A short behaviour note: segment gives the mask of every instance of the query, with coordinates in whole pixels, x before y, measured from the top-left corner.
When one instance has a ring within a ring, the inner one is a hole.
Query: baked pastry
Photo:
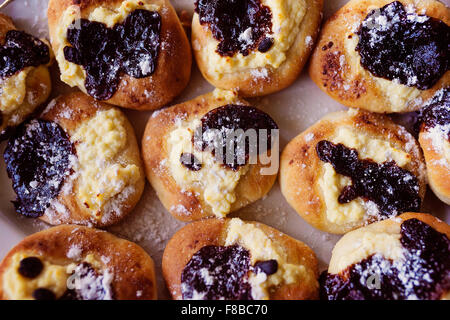
[[[278,169],[278,127],[271,117],[240,99],[232,92],[216,90],[214,92],[200,96],[190,101],[176,105],[158,112],[149,119],[142,139],[142,151],[147,177],[166,209],[176,218],[185,221],[191,221],[211,216],[222,217],[257,200],[267,194],[275,182]]]
[[[184,89],[189,81],[191,68],[191,54],[189,42],[174,9],[168,0],[50,0],[48,10],[49,29],[52,46],[61,72],[61,80],[71,86],[78,88],[96,99],[123,107],[141,110],[151,110],[156,109],[168,103]]]
[[[141,247],[131,242],[118,238],[107,232],[85,227],[69,225],[65,225],[52,228],[39,232],[27,237],[12,249],[0,264],[0,300],[112,300],[125,300],[156,299],[156,286],[154,266],[153,261]]]
[[[420,132],[419,135],[419,142],[423,150],[427,168],[428,181],[432,190],[443,202],[450,205],[450,87],[446,87],[438,91],[433,98],[428,101],[421,111],[418,124]]]
[[[405,213],[394,219],[388,219],[348,233],[337,243],[333,251],[328,271],[323,273],[320,280],[321,288],[321,299],[330,300],[429,300],[450,299],[450,226],[429,214],[417,213]]]
[[[259,300],[266,299],[303,300],[318,299],[318,275],[317,262],[314,252],[305,244],[261,223],[253,222],[246,222],[234,217],[234,219],[209,219],[195,222],[186,226],[177,232],[169,242],[164,252],[162,265],[163,273],[168,289],[174,299],[215,300]]]
[[[241,96],[248,97],[266,95],[283,89],[293,83],[300,73],[308,58],[319,30],[323,0],[244,0],[240,1],[224,0],[195,0],[195,12],[192,24],[192,45],[197,63],[204,77],[217,88],[238,90]]]
[[[341,234],[375,221],[397,216],[403,212],[420,211],[426,188],[426,176],[424,160],[418,142],[404,128],[394,123],[386,116],[351,109],[347,112],[343,111],[330,114],[288,143],[281,155],[280,174],[281,191],[288,202],[307,222],[319,229],[332,233]]]
[[[45,102],[48,98],[50,94],[52,86],[48,67],[52,61],[50,46],[44,41],[22,31],[16,29],[11,18],[0,13],[0,139],[6,137],[7,129],[15,127],[23,121],[35,111],[37,107]]]
[[[125,116],[116,108],[99,102],[79,92],[62,96],[52,101],[40,117],[22,124],[10,139],[4,154],[8,175],[11,179],[17,198],[14,204],[17,212],[28,217],[38,218],[50,224],[77,224],[102,227],[116,223],[131,211],[142,195],[145,182],[145,178],[139,151],[133,129]]]
[[[420,108],[424,100],[433,95],[436,91],[450,83],[450,53],[449,49],[450,29],[450,9],[437,0],[418,1],[414,0],[351,0],[331,17],[324,25],[310,63],[310,76],[319,87],[337,101],[349,107],[362,108],[373,112],[386,113],[415,111]]]

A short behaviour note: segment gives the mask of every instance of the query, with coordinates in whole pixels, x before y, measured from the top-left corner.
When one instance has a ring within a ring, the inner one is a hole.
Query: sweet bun
[[[428,181],[431,188],[437,196],[445,203],[450,205],[450,86],[438,91],[433,98],[429,100],[420,112],[419,129],[419,142],[423,150],[427,168]]]
[[[323,0],[302,0],[228,1],[196,0],[196,8],[192,24],[192,45],[197,64],[204,77],[216,87],[229,90],[237,90],[242,97],[249,97],[266,95],[283,89],[292,84],[299,75],[309,56],[319,29],[323,4]]]
[[[311,59],[309,72],[312,79],[320,88],[334,99],[348,107],[361,108],[374,112],[382,113],[405,112],[418,110],[425,99],[433,95],[436,91],[450,83],[448,40],[450,36],[450,9],[438,0],[417,1],[413,0],[351,0],[331,17],[323,26],[319,40]]]
[[[33,36],[22,31],[17,30],[11,18],[0,13],[0,124],[0,140],[4,139],[10,129],[15,127],[21,123],[35,111],[37,107],[44,103],[48,98],[51,92],[52,85],[48,67],[51,63],[52,59],[52,54],[49,46],[45,40],[40,40]]]
[[[389,219],[375,223],[348,233],[340,239],[333,250],[329,268],[321,275],[320,282],[321,299],[333,300],[429,300],[450,299],[450,284],[448,280],[450,276],[450,226],[429,214],[419,213],[405,213],[394,219]]]
[[[34,234],[25,238],[9,252],[0,264],[0,300],[113,300],[143,300],[156,299],[156,286],[154,266],[153,260],[136,244],[119,238],[107,232],[81,226],[65,225],[48,229]]]
[[[154,110],[170,102],[186,87],[190,77],[192,56],[188,39],[174,9],[168,0],[50,0],[48,10],[49,31],[52,45],[61,73],[61,80],[73,87],[77,86],[80,90],[99,100],[123,107],[140,110]]]
[[[342,234],[369,223],[398,215],[407,211],[419,211],[426,191],[426,176],[424,160],[418,143],[404,128],[392,122],[387,116],[351,109],[347,112],[343,111],[329,114],[317,123],[290,141],[282,152],[280,164],[280,182],[282,194],[299,215],[314,227],[331,233]]]
[[[224,217],[228,214],[257,200],[267,194],[275,182],[278,169],[278,141],[275,136],[278,132],[276,124],[269,115],[248,105],[248,103],[238,98],[234,93],[215,90],[214,93],[205,94],[194,99],[157,112],[149,119],[142,140],[142,151],[147,177],[166,209],[176,218],[185,221],[191,221],[211,216]],[[249,149],[256,146],[260,152],[263,144],[248,142],[244,149],[239,149],[239,142],[235,145],[237,149],[230,160],[225,150],[226,140],[225,135],[232,134],[241,128],[246,133],[253,128],[256,135],[260,134],[260,129],[267,129],[269,143],[264,161],[260,153],[257,158],[249,157]],[[238,155],[246,156],[240,161]]]
[[[177,232],[169,242],[164,252],[162,265],[163,273],[168,289],[174,299],[214,300],[221,299],[229,300],[266,299],[302,300],[317,299],[318,295],[318,275],[317,262],[314,252],[305,244],[261,223],[253,222],[246,222],[234,217],[234,219],[209,219],[195,222],[186,226]]]
[[[12,180],[17,199],[14,203],[17,213],[30,217],[38,218],[50,224],[77,224],[102,227],[116,223],[132,210],[142,195],[145,182],[145,178],[139,151],[133,128],[121,111],[114,107],[98,102],[82,93],[78,92],[58,97],[47,108],[40,117],[22,124],[10,139],[4,154],[8,175]]]

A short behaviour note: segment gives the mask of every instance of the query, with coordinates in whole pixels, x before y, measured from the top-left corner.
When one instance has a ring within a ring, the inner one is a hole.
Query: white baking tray
[[[273,95],[252,100],[253,104],[270,114],[280,126],[280,143],[281,149],[293,138],[328,113],[346,108],[330,98],[315,85],[304,70],[299,78],[291,87]],[[161,258],[165,245],[170,238],[184,223],[177,221],[162,206],[148,183],[141,200],[134,211],[121,223],[110,228],[110,232],[135,242],[142,246],[155,260],[157,272],[159,298],[168,299],[169,295],[161,275]],[[304,242],[314,250],[319,260],[321,270],[325,269],[330,258],[332,249],[339,237],[314,229],[298,216],[282,197],[278,182],[264,199],[262,199],[230,216],[251,220],[260,221],[278,229],[295,238]],[[0,259],[4,256],[11,248],[25,236],[50,226],[40,221],[24,218],[15,213],[11,200],[15,198],[10,181],[7,176],[2,155],[0,161]],[[17,26],[37,36],[48,38],[47,19],[46,11],[48,0],[16,0],[1,11],[13,17]],[[174,103],[188,100],[214,89],[202,77],[194,64],[190,84]],[[440,201],[428,190],[423,211],[429,212],[450,223],[450,208]],[[150,113],[124,110],[134,126],[139,141]],[[59,81],[58,69],[54,65],[53,72],[54,85],[53,96],[73,90]],[[325,0],[324,20],[344,4],[347,0]],[[171,0],[178,12],[183,9],[193,12],[194,0]],[[1,156],[5,147],[4,141],[0,146]]]

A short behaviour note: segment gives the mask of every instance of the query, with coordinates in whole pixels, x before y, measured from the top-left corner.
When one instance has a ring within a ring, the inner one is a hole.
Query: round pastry
[[[432,190],[442,201],[450,205],[450,87],[446,87],[445,89],[439,90],[436,94],[424,107],[420,113],[419,127],[420,131],[419,136],[419,141],[423,151],[427,167],[428,181]]]
[[[186,226],[177,232],[169,242],[164,252],[162,264],[164,278],[171,294],[174,299],[197,300],[260,300],[264,299],[279,300],[309,300],[318,298],[318,276],[317,261],[314,253],[307,245],[284,234],[277,230],[257,222],[246,222],[234,217],[234,219],[209,219],[195,222]]]
[[[283,89],[293,83],[300,73],[308,58],[313,46],[320,25],[323,0],[244,0],[240,1],[228,0],[196,0],[192,28],[192,45],[197,63],[203,75],[210,83],[219,88],[237,90],[241,96],[248,97],[266,95]]]
[[[280,175],[281,191],[288,202],[307,222],[317,228],[331,233],[342,234],[372,222],[396,216],[404,212],[416,212],[420,211],[426,188],[426,176],[424,160],[418,142],[404,128],[394,123],[386,116],[351,109],[347,112],[343,111],[330,114],[288,143],[281,156]]]
[[[50,224],[77,224],[102,227],[116,223],[132,210],[142,195],[145,179],[138,147],[133,129],[123,113],[116,108],[96,101],[80,92],[62,96],[52,101],[42,115],[38,118],[22,124],[10,139],[4,154],[8,175],[11,179],[17,198],[14,202],[17,213],[28,217],[39,218]]]
[[[16,126],[25,120],[37,107],[45,102],[49,96],[51,91],[51,80],[48,68],[51,62],[51,51],[49,45],[44,41],[22,31],[17,30],[10,18],[0,13],[0,139],[5,137],[8,129]]]
[[[391,0],[351,0],[325,23],[316,48],[312,56],[310,67],[310,76],[319,87],[337,101],[349,107],[362,108],[373,112],[386,113],[415,111],[421,107],[422,101],[450,82],[450,48],[449,44],[450,34],[450,9],[437,0],[426,0],[422,1],[410,0],[395,1]]]
[[[78,88],[96,99],[123,107],[141,110],[152,110],[167,104],[185,88],[189,80],[192,60],[189,42],[175,11],[168,0],[50,0],[48,10],[49,28],[52,46],[61,72],[61,80],[71,86]]]
[[[333,250],[328,272],[324,272],[320,278],[320,289],[321,299],[330,300],[429,300],[450,299],[450,226],[431,215],[420,213],[405,213],[394,219],[388,219],[348,233],[338,242]]]
[[[131,242],[118,238],[107,232],[85,227],[66,225],[51,228],[28,236],[10,251],[0,265],[0,300],[125,300],[156,299],[156,286],[154,266],[153,261],[141,247]]]
[[[240,99],[232,92],[217,90],[187,102],[159,111],[150,118],[147,124],[142,141],[142,151],[147,177],[166,209],[175,217],[184,221],[191,221],[211,216],[222,217],[257,200],[267,194],[275,182],[278,169],[279,156],[278,149],[278,127],[271,117]]]

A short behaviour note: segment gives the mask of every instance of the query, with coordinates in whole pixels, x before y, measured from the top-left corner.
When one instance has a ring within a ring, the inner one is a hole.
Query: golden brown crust
[[[156,299],[156,284],[153,260],[148,256],[144,250],[134,243],[119,238],[107,232],[85,227],[69,225],[64,225],[48,229],[34,234],[25,238],[9,252],[0,264],[0,300],[7,300],[3,287],[3,276],[6,270],[11,267],[11,259],[17,253],[24,253],[40,257],[54,264],[67,265],[76,262],[67,257],[71,246],[81,247],[81,257],[85,257],[92,253],[102,266],[113,274],[113,280],[111,284],[113,292],[113,298],[119,300],[143,300]]]
[[[185,266],[190,260],[195,253],[203,247],[209,245],[220,246],[225,244],[226,232],[230,219],[206,219],[189,224],[178,231],[171,239],[168,243],[164,252],[162,264],[163,274],[167,286],[173,298],[178,300],[182,299],[181,290],[181,275]],[[313,251],[305,244],[286,235],[275,229],[258,222],[246,222],[253,224],[271,238],[275,245],[281,247],[285,252],[288,259],[287,263],[296,264],[300,263],[308,269],[313,271],[316,276],[315,281],[318,277],[318,267],[316,257]],[[318,298],[318,290],[317,281],[313,283],[296,283],[288,285],[282,285],[276,288],[270,295],[270,300],[309,300]]]
[[[166,145],[167,136],[174,128],[177,121],[184,120],[190,121],[196,118],[200,118],[209,111],[229,103],[224,98],[214,97],[213,93],[209,93],[184,103],[179,104],[160,111],[149,119],[142,140],[142,153],[147,177],[165,208],[176,218],[183,221],[193,221],[214,215],[210,206],[192,192],[183,191],[171,175],[168,168],[160,165],[168,158],[168,151]],[[259,199],[269,192],[276,179],[276,175],[260,175],[260,169],[266,167],[259,163],[251,166],[249,170],[240,180],[235,190],[236,200],[231,207],[231,213]],[[240,99],[239,103],[243,105],[249,105]],[[180,206],[185,207],[183,211],[177,210]]]
[[[422,148],[427,166],[427,173],[429,185],[437,197],[442,201],[450,205],[450,172],[448,160],[446,160],[445,152],[442,150],[437,150],[433,145],[433,138],[427,135],[427,129],[422,129],[419,135],[419,142]]]
[[[250,97],[266,95],[279,91],[289,86],[295,81],[302,70],[306,62],[313,47],[312,45],[318,33],[321,19],[321,13],[323,5],[323,0],[307,0],[307,10],[299,31],[295,41],[286,54],[286,59],[281,66],[276,69],[270,66],[266,66],[268,75],[264,77],[256,77],[249,71],[262,69],[249,69],[237,72],[229,73],[224,74],[220,79],[216,78],[211,70],[208,70],[207,64],[201,52],[198,48],[203,48],[212,37],[211,32],[199,24],[198,14],[194,14],[192,25],[192,40],[194,55],[199,68],[206,80],[216,87],[224,89],[230,89],[237,90],[242,97]],[[311,45],[305,40],[309,35],[311,38]],[[198,46],[193,44],[198,42]]]
[[[168,0],[153,0],[157,4],[161,4],[160,14],[162,19],[160,39],[163,48],[160,49],[154,73],[148,77],[139,79],[123,74],[116,92],[113,97],[105,102],[127,108],[139,110],[153,110],[162,107],[174,99],[187,85],[190,78],[192,56],[189,42],[182,26],[174,9]],[[69,6],[74,5],[80,7],[81,17],[86,18],[96,8],[100,6],[115,8],[121,4],[122,0],[50,0],[48,9],[49,29],[54,51],[58,52],[61,45],[56,35],[56,31],[63,13]],[[84,88],[79,88],[84,92]]]
[[[142,195],[145,183],[145,176],[138,146],[133,127],[122,113],[124,126],[127,133],[127,140],[126,147],[121,151],[117,159],[118,163],[135,164],[140,169],[140,176],[134,187],[134,191],[125,199],[118,200],[117,209],[113,213],[109,214],[107,220],[102,220],[93,219],[91,211],[84,205],[74,192],[65,193],[61,191],[57,199],[60,203],[65,206],[70,214],[59,214],[56,216],[45,213],[40,219],[51,224],[73,224],[86,225],[100,227],[105,227],[116,223],[125,217],[135,206]],[[56,98],[44,112],[40,118],[58,123],[67,133],[70,137],[83,122],[88,120],[96,115],[98,111],[104,111],[115,107],[96,101],[92,98],[80,92],[75,92]],[[73,183],[74,191],[78,182],[78,177]],[[120,194],[109,200],[114,201],[119,198]],[[66,117],[68,112],[71,117]]]
[[[50,74],[48,68],[52,61],[52,55],[50,49],[50,61],[48,65],[43,65],[36,67],[32,67],[26,78],[26,91],[23,103],[14,111],[9,115],[2,115],[0,110],[0,139],[1,141],[4,131],[9,127],[16,126],[25,120],[41,105],[49,98],[52,88],[52,84]],[[11,18],[10,17],[0,13],[0,43],[4,45],[5,41],[6,33],[11,30],[17,30]],[[10,118],[16,118],[15,123],[14,124],[9,122]]]
[[[323,172],[323,162],[317,157],[316,145],[319,141],[332,138],[339,127],[350,126],[357,132],[362,132],[372,138],[388,141],[397,148],[411,155],[411,161],[404,168],[413,173],[419,180],[419,195],[423,201],[426,189],[425,169],[423,156],[417,142],[405,129],[393,123],[387,116],[361,111],[351,115],[347,112],[341,111],[328,115],[311,127],[290,141],[281,154],[280,167],[280,184],[282,193],[290,205],[309,223],[318,229],[332,233],[341,234],[362,226],[364,221],[339,225],[328,221],[326,214],[326,207],[321,189],[318,182]]]
[[[421,105],[415,102],[428,99],[438,90],[450,82],[450,71],[447,71],[433,87],[427,90],[421,90],[419,96],[398,110],[393,106],[388,93],[384,91],[375,83],[374,78],[369,73],[359,74],[349,66],[349,57],[346,51],[344,43],[347,37],[354,34],[353,28],[361,22],[373,8],[380,8],[394,0],[352,0],[330,17],[323,27],[318,42],[311,58],[309,73],[313,81],[325,92],[338,102],[349,107],[362,108],[374,112],[384,113],[413,111],[419,109]],[[450,9],[440,2],[435,0],[416,1],[412,0],[400,0],[404,5],[413,4],[418,12],[426,8],[426,15],[444,21],[448,26],[450,23]],[[330,49],[323,50],[330,42],[334,43]],[[359,54],[355,50],[355,56]],[[345,57],[343,62],[341,57]]]

